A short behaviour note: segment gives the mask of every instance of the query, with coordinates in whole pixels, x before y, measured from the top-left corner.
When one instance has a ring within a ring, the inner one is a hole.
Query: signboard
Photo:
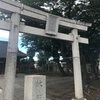
[[[58,32],[59,19],[60,18],[54,15],[50,15],[50,13],[48,17],[47,17],[46,30],[46,34],[56,36],[56,35]]]

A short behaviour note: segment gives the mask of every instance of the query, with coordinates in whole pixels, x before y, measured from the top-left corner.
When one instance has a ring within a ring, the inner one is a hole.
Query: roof
[[[6,58],[7,50],[8,42],[6,41],[0,41],[0,58]],[[17,55],[18,57],[23,58],[27,56],[26,54],[18,50]]]

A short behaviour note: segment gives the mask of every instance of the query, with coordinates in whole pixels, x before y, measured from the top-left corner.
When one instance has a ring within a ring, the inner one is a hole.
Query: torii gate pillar
[[[82,80],[81,69],[80,60],[79,47],[79,43],[78,38],[79,40],[78,31],[77,29],[73,29],[71,33],[73,35],[74,41],[72,43],[72,48],[73,60],[73,64],[74,78],[74,83],[75,87],[74,85],[75,89],[75,99],[71,99],[74,100],[87,100],[85,99],[84,99],[83,95],[83,91]]]
[[[16,13],[13,13],[11,17],[11,27],[10,25],[11,28],[9,36],[9,39],[7,52],[6,63],[5,72],[5,76],[4,91],[4,100],[14,100],[14,84],[15,80],[16,66],[17,54],[18,46],[17,48],[18,44],[18,39],[19,29],[20,15]]]

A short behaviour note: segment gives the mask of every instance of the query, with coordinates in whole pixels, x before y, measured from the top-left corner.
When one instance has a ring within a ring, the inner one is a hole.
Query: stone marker
[[[46,100],[46,76],[40,75],[27,75],[29,76],[25,76],[24,90],[24,100]]]

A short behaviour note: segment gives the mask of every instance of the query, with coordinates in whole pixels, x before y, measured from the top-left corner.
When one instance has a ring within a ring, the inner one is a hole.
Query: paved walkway
[[[15,89],[14,100],[23,100],[24,94],[24,76],[25,75],[22,74],[18,75],[18,77],[16,77],[16,79],[15,82],[16,80],[15,85]],[[0,86],[1,88],[5,86],[3,86],[4,84],[4,76],[1,75],[0,78]]]

